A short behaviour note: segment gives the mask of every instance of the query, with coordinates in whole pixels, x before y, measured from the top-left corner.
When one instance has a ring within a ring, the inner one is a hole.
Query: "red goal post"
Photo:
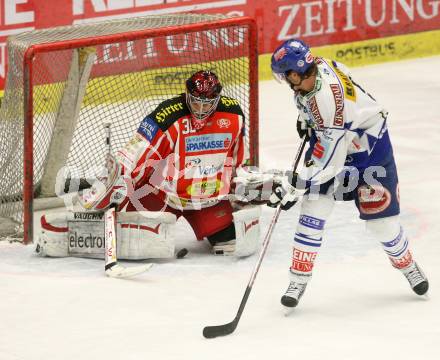
[[[257,28],[254,20],[247,17],[226,17],[222,15],[174,14],[129,19],[41,30],[22,34],[8,40],[9,67],[3,104],[0,113],[0,131],[2,176],[0,174],[0,219],[13,220],[15,234],[23,237],[24,243],[32,242],[34,198],[54,197],[57,174],[61,168],[69,168],[71,178],[93,178],[89,170],[103,163],[105,154],[102,123],[112,122],[112,140],[114,148],[122,147],[130,138],[145,115],[165,99],[184,91],[184,82],[188,75],[203,68],[209,68],[217,73],[224,87],[224,95],[236,98],[244,111],[247,123],[246,140],[250,150],[252,164],[258,165],[258,73]],[[22,111],[15,109],[22,102]]]

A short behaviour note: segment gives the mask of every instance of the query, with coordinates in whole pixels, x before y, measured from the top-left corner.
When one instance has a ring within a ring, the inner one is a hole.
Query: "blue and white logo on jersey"
[[[207,154],[192,156],[187,156],[185,159],[184,179],[202,178],[215,176],[219,173],[223,171],[224,166],[226,159],[226,153],[210,153],[212,154]]]
[[[140,134],[150,142],[152,141],[152,140],[156,134],[159,128],[157,124],[150,117],[146,117],[141,123],[138,129],[138,133]]]
[[[188,153],[202,151],[217,150],[221,150],[228,149],[231,143],[232,135],[231,133],[215,133],[213,134],[208,134],[196,136],[190,136],[185,139],[185,144],[186,152]]]

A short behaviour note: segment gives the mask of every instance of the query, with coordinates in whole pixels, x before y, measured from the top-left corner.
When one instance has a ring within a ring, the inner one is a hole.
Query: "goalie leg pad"
[[[173,229],[177,219],[174,214],[167,212],[157,212],[144,211],[140,212],[122,212],[118,214],[117,232],[119,241],[118,242],[118,257],[121,259],[131,259],[136,260],[150,258],[169,258],[174,257],[175,246],[174,242]]]
[[[233,213],[233,225],[207,238],[213,246],[212,251],[214,255],[218,255],[244,257],[251,255],[256,251],[260,237],[260,219],[261,210],[260,206],[248,205]]]
[[[233,213],[234,225],[236,234],[234,255],[238,257],[243,257],[251,255],[257,250],[260,238],[260,224],[261,206],[249,206]]]
[[[66,212],[61,214],[51,214],[43,215],[41,219],[41,231],[37,238],[36,251],[40,256],[60,257],[71,256],[103,259],[105,246],[104,235],[104,213],[98,212]],[[176,221],[176,215],[165,212],[122,212],[118,214],[117,233],[117,248],[118,258],[132,260],[163,258],[169,258],[174,256],[174,243],[173,228]]]
[[[41,231],[37,238],[35,251],[39,256],[60,257],[64,257],[69,256],[68,251],[68,238],[67,217],[67,213],[62,214],[49,214],[41,216],[40,222],[41,224]]]

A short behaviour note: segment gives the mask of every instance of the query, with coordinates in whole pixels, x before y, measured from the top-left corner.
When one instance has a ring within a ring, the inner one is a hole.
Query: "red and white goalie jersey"
[[[117,152],[116,157],[122,168],[122,173],[132,179],[135,194],[128,192],[128,200],[136,206],[142,204],[142,198],[150,194],[154,194],[170,207],[181,210],[191,210],[212,206],[229,194],[231,179],[235,174],[235,169],[245,163],[249,156],[244,140],[245,122],[244,116],[237,100],[221,95],[216,111],[212,114],[203,128],[197,131],[191,127],[191,113],[186,103],[185,94],[163,101],[157,108],[142,121],[135,136],[128,142],[126,146]]]

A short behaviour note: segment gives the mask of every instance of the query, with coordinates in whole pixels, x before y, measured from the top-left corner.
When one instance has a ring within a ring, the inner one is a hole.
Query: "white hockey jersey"
[[[305,182],[306,187],[322,184],[333,178],[343,170],[344,166],[354,166],[361,171],[371,165],[379,165],[392,150],[387,131],[386,124],[387,112],[374,98],[354,82],[347,67],[340,63],[321,58],[314,59],[319,67],[314,90],[304,95],[298,92],[295,93],[296,105],[299,111],[300,119],[313,129],[311,143],[311,148],[308,153],[308,160],[299,175],[300,179]]]

